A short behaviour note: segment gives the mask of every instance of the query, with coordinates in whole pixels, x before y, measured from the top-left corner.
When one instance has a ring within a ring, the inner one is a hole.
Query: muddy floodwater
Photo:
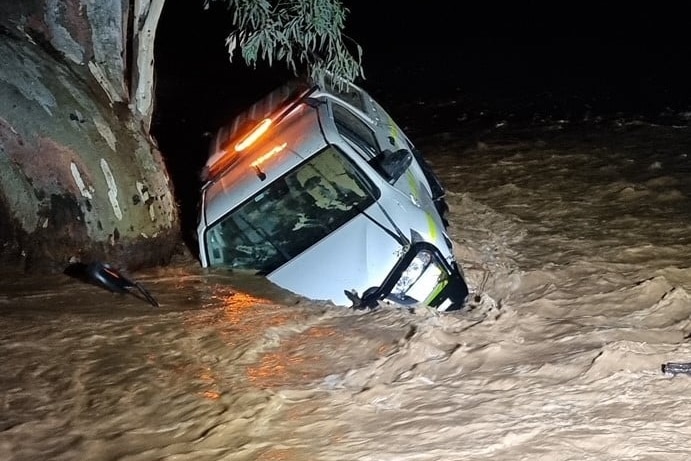
[[[691,360],[691,135],[684,117],[664,125],[638,120],[605,120],[589,124],[550,123],[521,129],[503,123],[462,135],[452,129],[417,141],[446,185],[450,207],[450,234],[474,296],[466,312],[442,314],[386,308],[362,312],[298,297],[251,275],[203,271],[191,256],[180,255],[171,265],[131,274],[159,300],[157,309],[133,297],[113,294],[61,274],[47,277],[4,278],[0,283],[0,459],[7,461],[72,460],[430,461],[435,460],[687,460],[691,433],[691,375],[662,373],[662,364]]]

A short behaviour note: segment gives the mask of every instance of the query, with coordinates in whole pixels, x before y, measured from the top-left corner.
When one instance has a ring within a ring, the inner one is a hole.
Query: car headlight
[[[441,312],[460,309],[464,306],[468,296],[468,287],[457,265],[453,259],[447,260],[444,256],[433,244],[423,241],[411,243],[405,253],[380,285],[371,287],[365,291],[361,298],[356,293],[350,292],[355,306],[373,308],[381,301],[387,301],[404,306],[424,305],[434,308]]]
[[[391,296],[397,301],[407,303],[412,303],[417,302],[426,304],[433,300],[446,284],[446,273],[431,252],[424,250],[418,252],[401,274],[401,275],[391,292]]]

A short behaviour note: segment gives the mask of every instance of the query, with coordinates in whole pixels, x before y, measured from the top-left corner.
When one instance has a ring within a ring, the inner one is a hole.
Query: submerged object
[[[86,264],[79,262],[70,264],[64,271],[65,274],[89,283],[99,286],[115,293],[130,294],[149,303],[155,307],[160,307],[157,301],[140,283],[131,280],[122,275],[119,271],[108,264],[96,261]]]
[[[468,299],[469,288],[456,258],[445,215],[448,211],[443,184],[417,148],[389,115],[364,89],[326,74],[321,80],[290,80],[249,107],[231,122],[220,127],[212,141],[203,172],[197,226],[200,265],[252,272],[289,291],[308,298],[354,308],[374,308],[381,302],[408,308],[426,306],[441,312],[462,310]]]
[[[691,362],[669,362],[661,365],[661,369],[664,374],[670,374],[675,375],[680,373],[685,374],[691,374]]]

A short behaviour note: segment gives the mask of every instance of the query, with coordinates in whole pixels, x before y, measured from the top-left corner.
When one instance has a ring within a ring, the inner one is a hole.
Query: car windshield
[[[347,222],[375,201],[375,188],[363,174],[336,147],[330,146],[283,177],[271,183],[265,189],[209,227],[205,235],[209,265],[223,265],[238,269],[255,270],[263,274],[267,274],[284,264]]]

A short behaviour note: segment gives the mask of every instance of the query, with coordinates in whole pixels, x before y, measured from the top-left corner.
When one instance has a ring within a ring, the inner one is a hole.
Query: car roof
[[[209,180],[220,174],[227,165],[223,164],[233,153],[234,148],[238,142],[255,128],[263,121],[270,118],[275,122],[291,110],[296,105],[303,101],[308,94],[316,89],[315,85],[310,85],[307,81],[295,79],[283,84],[237,115],[227,124],[223,125],[216,133],[210,145],[209,155],[202,173],[204,180]]]
[[[204,197],[206,223],[212,223],[219,219],[230,210],[262,190],[270,183],[325,147],[327,143],[321,132],[317,109],[309,104],[303,98],[286,113],[252,144],[238,152],[231,153],[234,157],[229,165],[204,185],[203,191]]]
[[[206,223],[215,222],[230,210],[265,188],[270,182],[286,173],[310,156],[315,154],[326,146],[328,142],[324,139],[315,100],[328,104],[331,98],[342,100],[345,94],[349,106],[355,94],[360,94],[361,89],[352,83],[343,82],[345,87],[339,89],[333,76],[327,75],[318,83],[310,79],[293,79],[278,87],[238,115],[229,123],[219,129],[211,143],[209,157],[202,173],[204,202]],[[238,146],[251,137],[256,128],[259,132],[262,124],[266,124],[266,131],[248,146],[238,151]],[[259,167],[253,164],[261,160]]]
[[[255,128],[263,122],[269,119],[276,123],[298,105],[312,99],[324,100],[326,96],[340,100],[348,105],[355,104],[357,112],[362,112],[360,104],[354,101],[359,100],[362,90],[353,83],[325,74],[318,84],[315,80],[308,78],[298,78],[290,80],[278,87],[250,106],[232,119],[230,123],[223,126],[217,131],[210,145],[209,155],[201,174],[203,181],[209,181],[220,175],[234,159],[233,148]]]

